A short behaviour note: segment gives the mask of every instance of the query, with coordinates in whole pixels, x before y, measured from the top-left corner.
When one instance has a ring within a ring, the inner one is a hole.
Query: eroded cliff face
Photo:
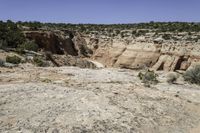
[[[91,45],[99,45],[100,47],[96,50],[94,56],[93,54],[93,59],[97,60],[106,65],[110,67],[116,67],[134,69],[139,69],[147,67],[156,70],[172,71],[179,70],[187,70],[188,68],[200,63],[200,44],[196,43],[185,42],[181,42],[165,41],[164,39],[160,38],[150,40],[145,38],[146,37],[138,37],[140,38],[130,39],[113,39],[107,40],[104,42],[101,40],[97,41],[100,43]]]
[[[81,37],[79,33],[72,32],[68,31],[24,31],[24,33],[28,39],[33,40],[39,45],[39,47],[46,51],[49,51],[53,53],[54,54],[59,54],[63,55],[64,54],[74,56],[90,56],[88,55],[92,53],[91,52],[87,46],[87,45],[84,39],[82,38]]]
[[[73,62],[72,58],[77,56],[81,58],[87,58],[98,61],[108,67],[115,67],[133,69],[152,68],[150,69],[157,70],[171,71],[180,70],[186,70],[191,67],[197,64],[200,64],[200,43],[198,42],[177,41],[169,40],[165,40],[161,37],[157,38],[153,38],[153,36],[142,36],[133,38],[129,37],[125,38],[115,37],[116,38],[102,37],[94,37],[84,36],[78,32],[62,31],[24,31],[26,37],[32,40],[35,40],[38,45],[46,51],[50,51],[54,54],[58,54],[70,56],[71,62]],[[54,58],[57,59],[65,59],[63,58]],[[63,61],[58,60],[58,62],[63,62]],[[74,65],[77,63],[71,63]]]
[[[80,33],[76,32],[66,31],[52,31],[39,30],[35,31],[24,31],[24,33],[27,39],[32,40],[34,40],[39,46],[41,52],[42,50],[47,59],[51,60],[56,66],[75,66],[83,68],[96,68],[95,64],[87,59],[85,58],[89,58],[91,56],[92,52],[87,46],[87,44],[84,38],[82,38]]]

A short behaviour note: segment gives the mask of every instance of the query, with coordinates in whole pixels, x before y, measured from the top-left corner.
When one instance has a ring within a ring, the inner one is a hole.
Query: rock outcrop
[[[111,41],[107,41],[111,43],[108,45],[97,44],[102,47],[96,50],[95,54],[93,55],[93,59],[97,60],[106,65],[110,67],[116,67],[132,69],[139,69],[147,67],[156,70],[172,71],[179,70],[186,70],[190,67],[200,63],[200,45],[192,43],[182,42],[178,42],[175,44],[172,42],[166,41],[161,38],[152,40],[150,41],[145,41],[144,37],[141,41],[141,38],[137,38],[130,41],[129,41],[121,39],[114,39]]]
[[[67,62],[76,62],[76,63],[67,63],[73,66],[77,64],[77,66],[82,66],[78,62],[85,62],[81,59],[86,57],[98,61],[108,67],[116,67],[132,69],[139,69],[148,67],[154,70],[174,71],[177,70],[186,70],[194,65],[199,64],[200,60],[200,45],[197,43],[183,41],[179,41],[165,40],[161,37],[156,38],[143,36],[137,37],[129,37],[125,38],[117,37],[113,38],[105,37],[83,37],[80,33],[67,31],[23,31],[28,39],[35,40],[39,47],[54,54],[67,55],[67,59],[71,58]],[[82,61],[76,61],[80,59]],[[80,63],[83,64],[88,64],[86,63]],[[74,57],[78,56],[78,58]]]
[[[64,54],[64,52],[63,48],[65,47],[64,44],[60,44],[63,42],[63,39],[59,38],[60,37],[55,34],[55,33],[48,31],[28,31],[24,32],[27,38],[31,40],[33,40],[38,44],[40,48],[44,49],[46,51],[50,51],[54,54]],[[77,53],[73,47],[72,44],[73,46],[72,42],[70,45],[70,41],[68,39],[64,40],[69,43],[65,43],[65,45],[72,46],[68,48],[67,52],[69,52],[71,54],[75,55]]]
[[[89,68],[94,69],[98,67],[91,61],[87,59],[82,58],[74,56],[66,55],[68,56],[64,55],[52,55],[52,57],[56,63],[60,66],[76,66],[82,68]]]
[[[38,44],[40,48],[44,49],[45,51],[49,51],[53,53],[54,54],[59,54],[63,55],[63,54],[75,56],[89,56],[89,55],[91,52],[89,48],[87,46],[85,41],[81,36],[80,34],[71,32],[69,31],[24,31],[24,33],[28,39],[33,40]]]
[[[45,55],[49,61],[50,60],[55,66],[75,66],[83,68],[96,68],[96,65],[90,61],[86,59],[83,58],[87,57],[90,57],[91,53],[92,55],[92,50],[90,50],[87,46],[87,44],[84,38],[82,38],[80,33],[78,33],[67,31],[44,31],[40,30],[42,31],[24,31],[24,33],[28,39],[33,40],[37,43],[42,50],[46,52],[43,53],[49,53]]]

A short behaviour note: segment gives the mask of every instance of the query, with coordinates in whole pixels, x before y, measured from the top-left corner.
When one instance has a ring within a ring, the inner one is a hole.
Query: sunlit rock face
[[[108,66],[112,67],[116,67],[134,69],[139,69],[147,67],[156,70],[174,71],[177,70],[186,70],[190,67],[195,66],[193,65],[199,64],[200,60],[200,45],[194,43],[180,42],[176,42],[176,44],[173,42],[166,41],[159,38],[160,39],[151,40],[143,38],[138,38],[131,40],[133,41],[128,41],[124,39],[113,39],[110,43],[111,44],[105,45],[99,44],[100,48],[96,50],[94,55],[93,56],[94,59],[98,60]],[[108,40],[107,43],[109,43],[110,42]],[[102,42],[102,39],[101,41],[98,42]]]

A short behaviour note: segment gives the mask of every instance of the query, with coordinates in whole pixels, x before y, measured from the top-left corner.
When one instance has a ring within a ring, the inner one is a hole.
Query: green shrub
[[[7,56],[6,58],[6,62],[15,64],[19,64],[21,62],[21,58],[17,57],[19,56],[13,55],[15,56]]]
[[[36,51],[34,52],[38,51],[38,47],[39,48],[37,44],[33,41],[27,41],[22,44],[17,47],[21,50],[23,50]]]
[[[4,40],[2,41],[6,42],[6,47],[12,48],[16,48],[19,44],[21,44],[25,41],[25,37],[21,30],[18,28],[17,24],[9,20],[6,22],[4,22],[0,21],[0,40]]]
[[[150,87],[151,84],[157,84],[158,82],[157,77],[159,76],[153,71],[147,70],[147,71],[143,73],[141,71],[138,75],[138,76],[140,79],[141,81],[142,79],[142,84],[143,82],[146,87]]]
[[[195,66],[194,68],[187,70],[185,74],[183,76],[185,81],[190,82],[188,83],[196,84],[200,85],[200,65]]]
[[[0,49],[3,49],[7,47],[8,46],[7,41],[3,40],[0,40]]]
[[[171,35],[169,34],[165,34],[161,37],[166,40],[170,40],[171,39]]]
[[[51,83],[52,81],[50,79],[46,78],[45,79],[41,79],[42,82],[47,83]]]
[[[38,66],[40,67],[44,67],[46,65],[44,61],[43,61],[41,57],[35,56],[33,59],[34,63]]]
[[[115,30],[116,35],[120,34],[120,30]]]

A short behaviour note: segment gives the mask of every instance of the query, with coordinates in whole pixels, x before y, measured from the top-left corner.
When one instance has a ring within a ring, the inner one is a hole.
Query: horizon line
[[[31,23],[32,21],[32,23],[37,22],[45,24],[45,23],[60,24],[67,24],[82,25],[119,25],[134,24],[149,23],[200,23],[200,21],[152,21],[154,20],[150,21],[144,21],[138,22],[122,23],[80,23],[64,22],[60,22],[46,21],[30,20],[26,21],[28,20],[14,20],[10,19],[4,20],[0,19],[0,21],[6,22],[10,20],[10,21],[15,22],[15,23],[20,22],[24,23],[27,22]]]

